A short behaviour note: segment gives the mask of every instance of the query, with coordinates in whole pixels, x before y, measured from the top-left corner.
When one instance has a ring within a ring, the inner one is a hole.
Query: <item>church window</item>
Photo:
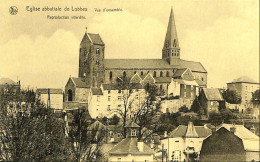
[[[96,66],[99,66],[100,64],[99,60],[96,60]]]
[[[134,71],[134,74],[136,74],[136,71]]]
[[[72,101],[73,95],[73,93],[71,89],[69,89],[68,92],[68,101]]]
[[[143,75],[143,71],[141,71],[141,75]]]
[[[169,72],[167,70],[166,75],[166,77],[169,77]]]
[[[152,76],[156,77],[156,71],[154,71],[154,75]]]
[[[112,79],[113,75],[112,71],[110,71],[110,79]]]
[[[112,110],[110,109],[110,105],[108,105],[107,110],[108,111]]]
[[[124,70],[123,75],[123,77],[126,77],[126,72]]]
[[[111,96],[108,96],[108,101],[111,101]]]
[[[176,47],[176,39],[174,39],[173,46],[174,47]]]
[[[203,81],[204,79],[202,76],[201,80]]]
[[[99,55],[100,53],[100,51],[98,47],[96,50],[96,54]]]
[[[160,77],[163,77],[163,72],[161,70],[160,75]]]

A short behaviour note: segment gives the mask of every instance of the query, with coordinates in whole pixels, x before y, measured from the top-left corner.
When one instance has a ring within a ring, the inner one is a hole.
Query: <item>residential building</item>
[[[36,98],[37,98],[42,102],[48,107],[59,110],[62,110],[63,108],[63,93],[62,89],[46,88],[40,88],[42,89],[37,89],[36,92]]]
[[[205,114],[205,115],[209,116],[210,113],[218,113],[219,111],[219,106],[222,104],[224,104],[224,101],[222,96],[219,90],[215,88],[202,88],[202,89],[198,98],[199,101],[202,107]]]
[[[242,125],[224,124],[220,124],[222,125],[218,126],[216,131],[213,131],[212,135],[206,138],[203,142],[200,160],[203,161],[255,161],[259,161],[260,154],[259,145],[259,136],[256,135],[247,129]]]
[[[100,88],[91,88],[88,99],[88,109],[89,113],[92,118],[100,118],[105,116],[110,118],[111,117],[115,114],[116,114],[120,117],[119,113],[124,110],[126,106],[129,110],[129,115],[130,115],[142,106],[146,98],[146,93],[144,89],[141,84],[137,83],[127,83],[127,85],[122,85],[114,83],[115,84],[101,84]]]
[[[166,152],[167,158],[167,159],[175,161],[186,161],[192,159],[198,159],[200,152],[203,140],[211,134],[211,129],[210,129],[205,126],[194,126],[192,122],[189,122],[188,126],[180,125],[175,129],[163,138],[161,140],[161,148],[163,148],[162,152]]]
[[[19,100],[20,88],[20,81],[16,82],[15,82],[9,78],[0,78],[0,90],[1,94],[0,95],[5,95],[5,97],[8,97],[8,101],[17,101]]]
[[[127,137],[120,142],[108,152],[109,160],[109,162],[118,162],[123,161],[121,162],[130,161],[135,161],[142,162],[153,161],[153,150],[147,145],[142,141],[138,141],[137,136],[137,130],[139,127],[138,125],[132,122],[126,125],[127,133]]]
[[[233,91],[237,92],[237,93],[241,98],[241,104],[246,104],[251,102],[252,97],[252,93],[259,89],[259,82],[257,82],[250,78],[246,76],[242,76],[237,79],[234,79],[232,82],[228,83],[227,82],[227,87],[229,90],[233,90]]]

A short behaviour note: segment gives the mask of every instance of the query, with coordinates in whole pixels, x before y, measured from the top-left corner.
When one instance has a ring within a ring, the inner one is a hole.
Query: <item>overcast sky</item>
[[[181,58],[188,60],[201,62],[208,72],[208,87],[222,87],[232,80],[241,76],[246,75],[257,81],[259,80],[259,4],[258,0],[227,0],[166,1],[138,1],[123,0],[103,1],[91,1],[87,0],[68,2],[67,0],[59,1],[29,1],[25,2],[20,0],[12,1],[0,0],[0,11],[1,15],[0,24],[0,77],[8,77],[16,81],[18,77],[23,86],[28,86],[41,88],[45,87],[56,88],[64,88],[69,76],[77,77],[78,73],[78,65],[79,45],[87,26],[90,33],[99,33],[106,45],[105,54],[105,58],[131,58],[135,59],[142,58],[161,58],[161,52],[165,37],[171,6],[173,7],[178,36],[181,50]],[[26,6],[43,8],[44,6],[64,8],[73,6],[76,7],[88,8],[87,12],[78,12],[74,11],[68,12],[30,12],[26,11]],[[51,20],[47,19],[47,15],[68,15],[85,16],[86,20]],[[121,8],[123,12],[95,12],[94,8]],[[9,6],[17,6],[18,10],[18,15],[9,15]]]

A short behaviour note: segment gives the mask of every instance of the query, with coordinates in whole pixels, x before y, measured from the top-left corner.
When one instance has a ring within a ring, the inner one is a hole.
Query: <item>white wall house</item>
[[[43,88],[41,89],[37,89],[36,92],[36,97],[47,106],[48,106],[49,104],[50,108],[57,109],[63,109],[63,93],[62,89],[47,88]]]
[[[199,156],[202,145],[204,139],[211,134],[211,130],[209,128],[202,126],[194,126],[192,122],[189,122],[188,126],[181,125],[179,126],[162,139],[161,140],[161,148],[164,148],[164,150],[167,154],[167,159],[175,161],[183,161],[194,157],[195,156]]]
[[[113,115],[118,113],[118,110],[124,110],[125,104],[130,111],[134,112],[134,111],[142,106],[144,101],[145,101],[146,95],[145,91],[142,87],[141,84],[131,83],[131,86],[127,88],[119,87],[121,85],[115,84],[103,84],[98,88],[91,88],[88,99],[88,109],[89,113],[92,118],[102,117],[106,116],[107,117],[112,117]]]

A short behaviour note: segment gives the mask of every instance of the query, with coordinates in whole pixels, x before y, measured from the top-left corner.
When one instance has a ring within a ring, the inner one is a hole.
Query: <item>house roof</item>
[[[139,83],[128,83],[124,86],[123,84],[111,83],[113,84],[102,84],[104,90],[114,90],[125,89],[129,89],[127,88],[132,89],[142,89],[142,85]]]
[[[0,85],[18,85],[18,84],[9,78],[0,78]]]
[[[188,69],[186,68],[182,68],[184,69],[178,69],[174,72],[173,77],[181,77],[183,73]]]
[[[105,69],[147,69],[171,69],[190,68],[192,72],[193,71],[203,72],[207,72],[200,62],[188,61],[180,59],[180,65],[170,65],[166,60],[162,59],[104,59],[104,63]]]
[[[88,33],[89,36],[91,40],[94,44],[104,45],[104,43],[101,38],[99,34]]]
[[[139,128],[140,126],[133,122],[128,122],[125,127],[130,128]]]
[[[251,151],[260,151],[259,145],[260,137],[256,135],[242,125],[223,124],[221,124],[221,125],[217,127],[217,131],[218,130],[223,127],[227,129],[229,132],[231,127],[236,127],[235,132],[234,134],[241,139],[242,139],[244,146],[245,149]]]
[[[178,84],[192,85],[198,86],[197,82],[195,81],[190,81],[179,79],[173,79],[173,81],[180,83]]]
[[[90,86],[89,81],[87,79],[83,78],[78,78],[72,77],[71,79],[75,85],[76,87],[81,88],[89,88]]]
[[[125,138],[109,151],[109,154],[129,154],[144,155],[148,155],[153,154],[153,150],[148,146],[144,143],[143,145],[143,149],[142,153],[138,148],[137,146],[137,142],[138,142],[136,137],[134,138]]]
[[[185,137],[198,137],[198,133],[197,133],[195,128],[192,122],[189,122],[188,125],[185,135]]]
[[[207,83],[198,79],[195,79],[196,83],[200,86],[206,86],[207,84]]]
[[[36,90],[36,94],[48,94],[48,89],[50,90],[50,94],[63,94],[63,93],[62,89],[49,88],[40,88]]]
[[[171,77],[154,77],[155,81],[155,83],[170,83],[171,81]]]
[[[242,76],[238,78],[233,80],[233,81],[227,84],[234,83],[257,83],[255,84],[259,83],[247,76]]]
[[[185,137],[185,134],[186,136],[188,126],[180,125],[179,126],[167,135],[170,137]],[[194,126],[196,132],[198,136],[198,137],[203,138],[204,138],[210,135],[211,134],[211,130],[208,128],[203,127],[205,126]]]
[[[91,88],[92,95],[103,95],[101,88]]]
[[[207,100],[222,101],[223,99],[221,94],[219,90],[215,88],[203,88],[204,93],[207,99]]]

